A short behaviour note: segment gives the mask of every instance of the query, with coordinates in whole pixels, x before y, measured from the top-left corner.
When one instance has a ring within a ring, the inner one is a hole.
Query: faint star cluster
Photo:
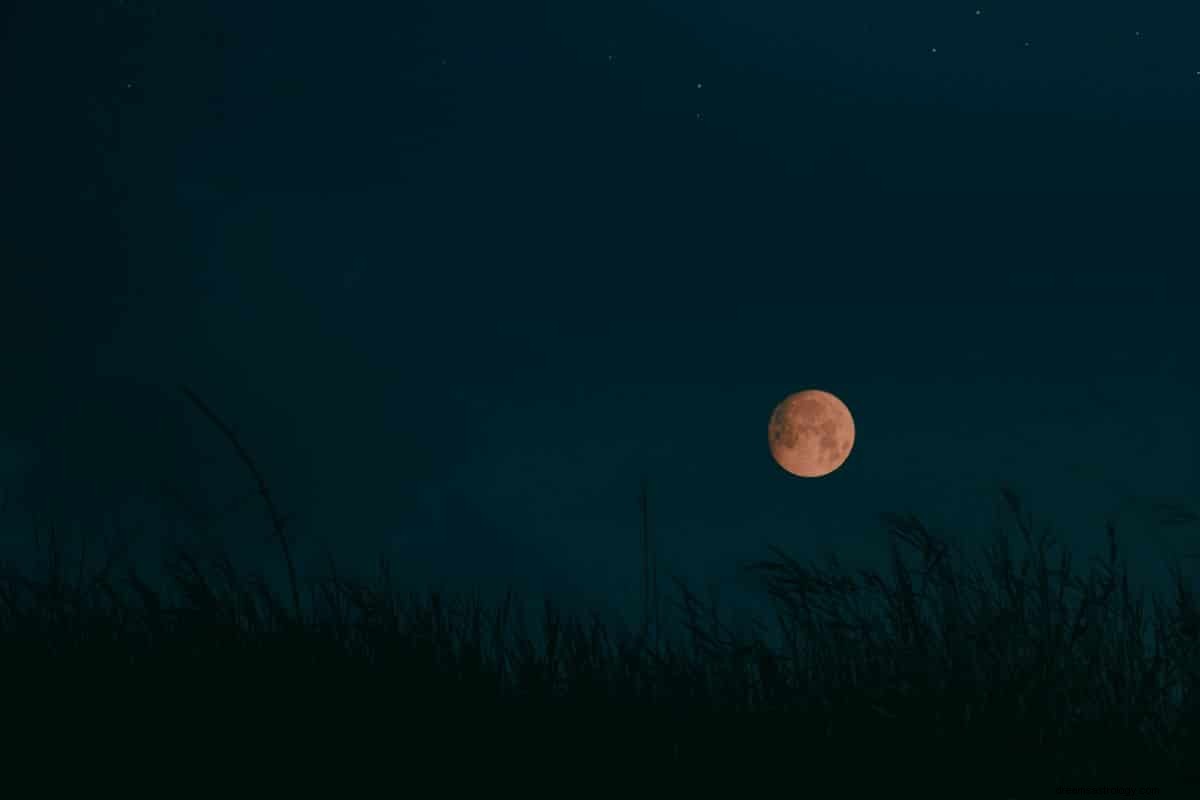
[[[964,48],[955,48],[953,42],[948,43],[944,41],[935,43],[926,43],[926,52],[931,55],[951,59],[952,64],[955,51],[962,52]],[[1031,38],[1026,39],[1018,38],[1014,41],[1010,40],[1009,47],[1018,47],[1022,49],[1032,49],[1035,40]],[[1126,30],[1125,36],[1130,36],[1139,42],[1146,41],[1146,33],[1143,29]],[[972,10],[972,17],[981,20],[979,25],[987,25],[990,23],[982,21],[986,10],[980,6]],[[863,30],[869,32],[876,30],[879,26],[868,21],[863,24]],[[705,112],[696,108],[693,112],[695,121],[704,120]],[[1044,40],[1039,47],[1039,51],[1053,50],[1052,44],[1047,46]],[[615,62],[615,55],[607,53],[605,57],[610,65]],[[698,81],[694,84],[696,91],[704,88],[704,82]],[[1003,20],[1004,16],[1002,13],[998,19],[993,14],[992,23]],[[1194,71],[1194,76],[1200,79],[1200,69]]]

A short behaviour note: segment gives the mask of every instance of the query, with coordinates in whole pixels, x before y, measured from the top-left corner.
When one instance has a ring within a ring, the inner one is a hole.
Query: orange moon
[[[820,477],[833,472],[844,463],[853,447],[855,439],[855,423],[848,408],[837,396],[822,390],[810,389],[791,394],[782,400],[772,412],[768,427],[768,440],[772,457],[785,471],[800,477]]]

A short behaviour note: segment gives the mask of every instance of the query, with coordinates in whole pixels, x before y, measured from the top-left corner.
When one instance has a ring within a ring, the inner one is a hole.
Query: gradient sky
[[[414,583],[505,586],[628,610],[638,590],[638,477],[650,475],[652,519],[665,569],[736,587],[736,564],[777,544],[798,555],[870,560],[884,553],[878,511],[913,511],[969,544],[989,533],[1000,483],[1012,483],[1083,552],[1100,545],[1104,516],[1119,513],[1134,568],[1156,574],[1162,554],[1200,551],[1200,528],[1163,529],[1147,521],[1151,501],[1196,502],[1199,474],[1195,193],[1200,171],[1200,13],[1164,3],[864,3],[672,2],[308,4],[211,2],[200,8],[114,0],[85,13],[31,4],[11,12],[3,40],[4,150],[15,158],[0,296],[5,382],[0,398],[0,479],[30,503],[90,522],[114,506],[158,524],[164,482],[194,506],[216,507],[250,488],[224,443],[173,388],[186,381],[239,429],[296,519],[302,561],[330,550],[352,564],[386,553]],[[855,413],[859,441],[843,469],[821,480],[791,478],[769,460],[765,424],[782,396],[810,386],[836,392]],[[221,525],[221,535],[270,563],[260,508],[248,505]],[[4,538],[20,552],[28,524],[9,506]]]

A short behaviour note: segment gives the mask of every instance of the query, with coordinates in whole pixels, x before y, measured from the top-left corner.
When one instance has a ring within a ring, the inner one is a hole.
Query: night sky
[[[1157,524],[1155,503],[1196,505],[1200,479],[1196,203],[1200,161],[1200,11],[1156,2],[664,2],[171,3],[23,3],[8,12],[1,43],[5,206],[0,271],[0,489],[9,499],[0,529],[4,552],[29,555],[29,507],[82,531],[139,526],[147,558],[164,536],[217,537],[249,560],[277,569],[261,507],[248,500],[205,533],[188,522],[245,494],[253,486],[216,430],[177,391],[186,382],[237,428],[294,521],[300,562],[369,566],[382,553],[412,583],[552,593],[564,602],[633,612],[640,588],[638,484],[649,477],[651,521],[663,571],[739,591],[738,563],[767,555],[771,543],[805,559],[833,552],[850,564],[885,555],[879,511],[912,511],[968,545],[991,533],[1000,485],[1012,484],[1082,557],[1102,546],[1103,519],[1114,516],[1136,573],[1161,579],[1164,557],[1200,551],[1200,528]],[[843,468],[822,479],[793,478],[770,460],[765,431],[772,407],[790,392],[812,387],[835,392],[855,414],[858,442]]]

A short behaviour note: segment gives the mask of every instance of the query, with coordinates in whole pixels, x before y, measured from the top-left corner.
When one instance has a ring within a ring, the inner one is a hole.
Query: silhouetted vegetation
[[[274,709],[297,709],[314,737],[355,735],[379,725],[450,732],[452,748],[606,764],[708,770],[744,764],[759,772],[778,769],[802,780],[875,778],[901,789],[955,776],[965,797],[1105,779],[1168,786],[1200,774],[1200,608],[1187,575],[1176,567],[1171,594],[1147,597],[1131,590],[1113,525],[1106,530],[1107,552],[1084,572],[1039,529],[1015,492],[1002,492],[1013,530],[997,532],[978,561],[959,552],[910,515],[884,514],[891,568],[884,572],[802,564],[778,549],[748,568],[772,602],[774,618],[738,627],[678,579],[663,634],[653,637],[561,611],[549,600],[531,610],[511,594],[490,607],[477,597],[413,593],[396,584],[385,561],[371,579],[343,576],[331,557],[323,574],[296,577],[281,595],[261,573],[241,569],[229,557],[178,550],[166,560],[161,581],[139,574],[117,549],[103,555],[71,552],[53,530],[41,532],[46,565],[37,574],[10,563],[0,573],[0,660],[11,683],[51,692],[100,692],[178,712],[203,703],[231,704],[269,726]],[[417,738],[445,743],[431,732]]]

